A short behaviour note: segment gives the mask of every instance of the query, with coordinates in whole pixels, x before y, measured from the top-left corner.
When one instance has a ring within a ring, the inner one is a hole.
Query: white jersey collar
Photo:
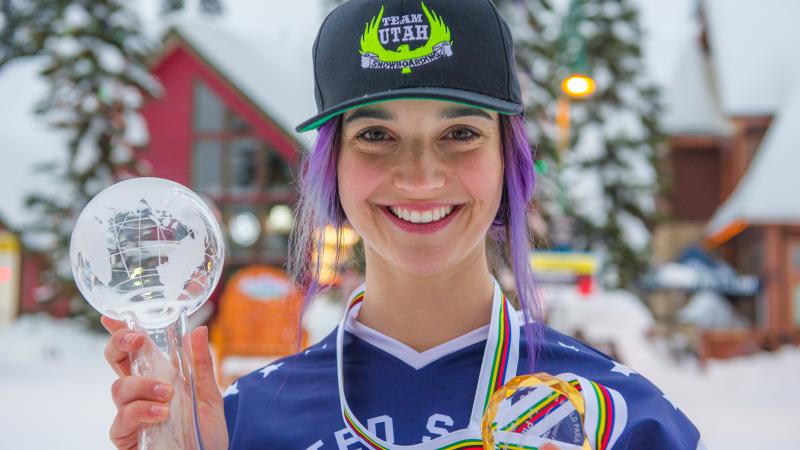
[[[348,318],[345,325],[345,330],[371,345],[389,354],[417,370],[421,369],[440,359],[477,343],[487,340],[489,331],[489,325],[480,327],[425,351],[419,352],[409,346],[358,321],[357,316],[362,305],[358,304],[353,309],[353,313]]]

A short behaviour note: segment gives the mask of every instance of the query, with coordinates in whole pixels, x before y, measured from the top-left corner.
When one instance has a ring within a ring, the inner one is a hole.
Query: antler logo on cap
[[[428,23],[423,20],[423,14],[413,14],[383,17],[384,7],[382,6],[378,15],[365,25],[365,31],[361,37],[361,66],[365,69],[402,69],[402,73],[411,73],[411,68],[427,64],[443,57],[450,57],[453,53],[449,30],[441,16],[429,10],[422,1],[421,6]],[[412,50],[409,45],[423,40],[425,44]],[[398,44],[395,50],[387,50],[384,45]]]

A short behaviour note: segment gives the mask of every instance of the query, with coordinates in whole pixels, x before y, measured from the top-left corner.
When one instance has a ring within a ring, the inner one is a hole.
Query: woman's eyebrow
[[[395,117],[390,113],[383,109],[365,107],[357,109],[346,119],[345,118],[345,123],[350,123],[358,119],[365,118],[369,118],[385,120],[391,120]]]
[[[494,120],[488,113],[483,110],[479,108],[469,107],[453,107],[445,109],[441,112],[440,117],[446,119],[450,119],[468,116],[474,116],[487,119],[487,120],[494,121]]]

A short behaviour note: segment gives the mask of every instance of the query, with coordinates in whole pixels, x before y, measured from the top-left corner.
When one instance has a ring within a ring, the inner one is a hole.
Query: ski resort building
[[[762,346],[774,346],[787,341],[800,342],[800,178],[797,173],[800,164],[800,83],[795,81],[800,73],[800,56],[794,47],[800,38],[796,24],[800,11],[800,4],[765,5],[756,0],[740,0],[735,8],[723,0],[705,0],[700,9],[701,31],[685,50],[667,92],[667,112],[664,123],[669,136],[668,168],[672,180],[671,189],[662,206],[672,220],[656,231],[654,243],[657,262],[671,261],[688,245],[699,243],[722,258],[740,272],[759,275],[761,287],[759,293],[750,299],[735,299],[739,310],[749,318],[752,329],[731,340],[755,342]]]

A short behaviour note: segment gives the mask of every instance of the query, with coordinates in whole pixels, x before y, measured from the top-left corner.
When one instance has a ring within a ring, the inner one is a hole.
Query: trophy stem
[[[149,329],[141,327],[129,316],[127,323],[130,329],[146,332],[148,337],[141,349],[131,355],[131,373],[135,375],[158,379],[174,388],[174,393],[169,406],[169,417],[160,423],[142,426],[139,435],[139,450],[204,450],[200,435],[193,372],[193,359],[189,336],[188,318],[185,309],[176,321],[163,328]]]

